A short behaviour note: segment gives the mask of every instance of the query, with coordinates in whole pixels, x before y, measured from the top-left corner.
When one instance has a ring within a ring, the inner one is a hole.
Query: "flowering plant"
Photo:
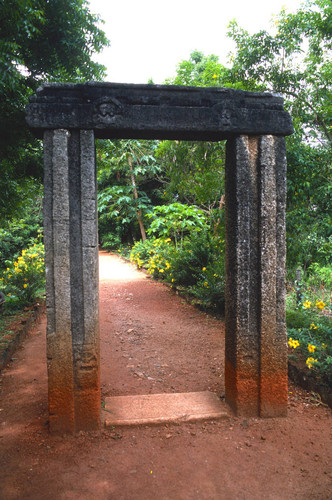
[[[44,292],[45,280],[44,251],[44,247],[42,243],[37,243],[27,249],[23,250],[20,256],[14,261],[6,261],[7,266],[0,277],[0,288],[6,296],[6,306],[10,308],[15,308],[24,306],[32,303],[36,296]]]

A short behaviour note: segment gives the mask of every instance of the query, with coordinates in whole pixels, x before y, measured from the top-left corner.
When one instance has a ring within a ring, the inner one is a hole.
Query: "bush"
[[[219,313],[224,315],[225,307],[225,274],[224,259],[222,255],[216,262],[208,264],[208,267],[202,269],[201,278],[197,281],[196,285],[189,288],[191,294],[198,299],[200,304],[205,308],[209,309],[210,308]]]
[[[45,281],[44,248],[42,244],[38,243],[22,251],[21,255],[14,261],[6,261],[7,267],[0,277],[0,288],[6,296],[5,309],[8,311],[21,308],[27,305],[32,304],[36,297],[44,293]]]
[[[321,300],[316,299],[314,303],[307,299],[301,305],[299,309],[295,310],[288,310],[286,315],[288,335],[289,339],[288,343],[290,348],[297,349],[306,361],[307,369],[315,373],[323,383],[330,386],[332,383],[332,324],[331,319],[323,314],[326,304]]]
[[[102,248],[108,250],[117,250],[121,245],[121,238],[119,235],[112,233],[107,233],[107,234],[103,236],[102,243]]]
[[[144,242],[142,241],[137,242],[132,248],[130,255],[130,261],[137,265],[138,269],[142,267],[146,268],[148,267],[148,263],[151,257],[151,255],[154,249],[153,240],[145,240]]]
[[[11,261],[17,258],[23,249],[27,248],[37,242],[39,236],[42,232],[42,226],[41,215],[39,214],[31,214],[25,219],[18,219],[11,222],[9,228],[0,228],[0,270],[6,268],[6,261]]]
[[[185,288],[188,293],[197,298],[201,305],[223,312],[224,308],[225,279],[224,260],[224,242],[221,237],[213,236],[207,231],[203,230],[198,233],[194,233],[189,237],[184,238],[181,245],[176,248],[170,238],[159,238],[136,243],[132,249],[130,260],[140,268],[146,268],[148,273],[158,279],[163,279],[173,286]]]
[[[183,245],[175,252],[171,262],[173,281],[174,285],[187,287],[195,285],[202,277],[202,269],[206,267],[213,259],[213,244],[212,239],[207,231],[203,231],[192,235],[184,240]]]
[[[171,266],[170,262],[176,250],[170,238],[162,239],[163,238],[158,238],[152,241],[153,248],[149,251],[150,257],[147,264],[147,272],[155,278],[160,279],[164,279],[170,281],[172,280]]]
[[[150,226],[147,232],[151,235],[165,239],[171,237],[177,248],[179,244],[182,247],[184,237],[207,228],[206,214],[195,206],[190,206],[179,203],[172,203],[174,204],[167,205],[155,206],[152,211],[145,216],[150,219]]]

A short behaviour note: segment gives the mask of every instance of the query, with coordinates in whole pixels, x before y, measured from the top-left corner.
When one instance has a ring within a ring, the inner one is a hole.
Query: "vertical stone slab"
[[[71,301],[69,237],[70,233],[69,214],[69,177],[68,150],[69,132],[65,130],[45,131],[44,138],[44,165],[45,173],[44,184],[45,188],[44,197],[44,228],[46,279],[47,335],[48,391],[49,403],[49,413],[50,431],[55,432],[67,432],[72,433],[75,429],[73,392],[74,388],[72,354],[71,319]]]
[[[285,315],[285,258],[286,254],[285,239],[286,172],[286,160],[285,139],[273,136],[262,136],[260,147],[260,175],[261,179],[260,200],[260,219],[261,278],[260,339],[260,417],[272,417],[285,416],[287,412],[288,383],[287,352]]]
[[[257,174],[258,138],[240,137],[227,142],[226,165],[226,239],[226,348],[225,373],[226,395],[227,401],[237,414],[244,413],[249,416],[257,416],[259,412],[259,345],[257,341],[258,321],[257,311],[259,290],[258,255],[258,215],[257,211],[258,195]]]
[[[228,141],[226,159],[226,350],[225,374],[226,399],[235,412],[240,415],[253,416],[282,416],[287,410],[287,369],[285,324],[284,313],[284,256],[285,164],[283,139],[270,136],[254,137],[240,136]]]
[[[95,156],[94,135],[93,131],[81,130],[72,135],[74,144],[79,145],[78,155],[73,157],[73,161],[79,161],[79,175],[73,174],[72,184],[79,185],[80,200],[78,210],[73,211],[73,217],[79,218],[79,227],[76,233],[75,241],[72,242],[72,257],[76,264],[72,271],[73,283],[79,284],[79,302],[83,304],[82,308],[74,314],[78,317],[76,322],[78,326],[73,334],[74,376],[75,386],[75,422],[77,430],[97,430],[100,426],[100,413],[101,409],[100,390],[99,351],[99,306],[98,283],[98,238],[97,215],[97,194]],[[72,296],[76,295],[76,285],[73,285]],[[79,248],[80,256],[76,261],[77,249]]]
[[[48,322],[47,331],[47,348],[49,383],[49,396],[50,430],[54,432],[73,432],[81,430],[97,430],[100,426],[99,338],[98,311],[98,268],[96,182],[94,136],[93,131],[76,131],[57,130],[44,133],[45,180],[44,224],[45,230],[47,313]]]

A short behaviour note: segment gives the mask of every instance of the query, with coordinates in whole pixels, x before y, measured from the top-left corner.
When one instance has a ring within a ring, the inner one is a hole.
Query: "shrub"
[[[172,275],[170,262],[175,251],[176,251],[174,246],[172,243],[170,238],[162,239],[163,238],[158,238],[152,241],[153,248],[149,251],[150,255],[147,265],[147,270],[154,278],[170,280]]]
[[[112,233],[107,233],[107,234],[103,236],[102,243],[102,248],[108,250],[114,250],[118,249],[121,245],[121,238],[119,235]]]
[[[0,280],[0,287],[6,296],[5,309],[8,310],[18,309],[32,303],[37,296],[44,293],[45,279],[44,252],[44,248],[41,243],[37,243],[27,249],[23,250],[20,256],[15,261],[6,261],[7,268],[2,273]]]
[[[207,228],[206,214],[195,206],[190,206],[179,203],[172,203],[174,204],[167,205],[155,206],[152,211],[145,216],[150,219],[150,226],[147,233],[156,237],[165,238],[171,237],[178,247],[178,244],[182,245],[184,237]]]
[[[306,360],[307,369],[312,371],[320,378],[322,382],[328,385],[332,385],[332,323],[330,318],[322,314],[326,304],[321,300],[316,299],[314,303],[308,300],[304,301],[300,310],[287,310],[287,326],[289,339],[288,343],[291,348],[297,349]]]
[[[11,221],[9,228],[0,228],[0,270],[6,268],[6,261],[12,261],[18,257],[23,249],[32,245],[38,240],[38,236],[42,234],[41,217],[39,213],[37,214],[32,214],[26,219],[22,219]]]
[[[182,246],[175,252],[170,264],[172,269],[172,278],[174,285],[187,287],[195,285],[202,277],[202,269],[207,267],[213,259],[214,251],[214,245],[213,240],[207,231],[203,231],[197,234],[193,234],[185,239]]]
[[[223,314],[225,310],[225,276],[224,259],[222,255],[216,262],[208,264],[208,267],[202,269],[201,276],[197,283],[189,289],[191,294],[198,299],[201,305],[205,308],[210,308],[221,314]]]
[[[153,240],[146,240],[144,241],[139,241],[132,247],[130,255],[130,261],[135,264],[136,264],[138,268],[144,267],[146,268],[148,267],[148,263],[150,259],[154,249]]]
[[[221,237],[213,236],[206,229],[182,239],[182,245],[176,247],[170,238],[159,238],[136,243],[132,249],[130,260],[140,268],[144,267],[154,278],[167,280],[172,286],[185,288],[189,294],[197,298],[201,305],[223,312],[224,308],[225,277],[224,262],[224,242]]]

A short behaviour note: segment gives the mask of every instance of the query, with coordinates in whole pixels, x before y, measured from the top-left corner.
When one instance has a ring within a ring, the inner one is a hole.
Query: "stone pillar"
[[[284,138],[267,135],[254,137],[240,136],[227,141],[226,164],[226,354],[225,373],[226,399],[237,415],[270,417],[285,416],[287,412],[287,347],[285,317],[285,214],[286,192],[286,152]]]
[[[92,130],[77,130],[71,131],[61,129],[57,130],[44,131],[44,166],[45,170],[44,189],[44,229],[46,276],[47,338],[47,351],[49,386],[49,409],[50,431],[55,432],[71,433],[81,430],[98,430],[100,426],[100,380],[99,365],[98,256],[96,181],[94,134]]]

